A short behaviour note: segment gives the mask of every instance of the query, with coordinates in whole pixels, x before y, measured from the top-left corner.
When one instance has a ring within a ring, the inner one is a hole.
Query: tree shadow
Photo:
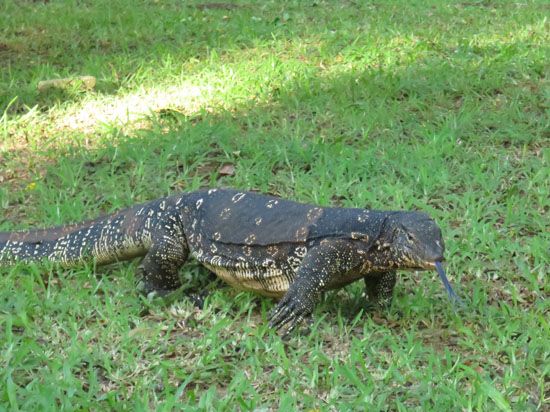
[[[38,105],[44,109],[59,103],[61,98],[55,93],[38,94],[35,89],[38,81],[48,78],[69,77],[85,74],[95,76],[99,79],[96,92],[100,94],[112,94],[132,83],[133,79],[151,76],[158,66],[171,66],[173,61],[204,61],[224,53],[251,48],[280,36],[291,37],[298,28],[292,27],[292,19],[275,3],[229,3],[168,1],[159,3],[143,2],[129,4],[118,2],[99,1],[93,9],[76,2],[25,3],[17,5],[5,5],[4,15],[10,16],[9,26],[0,42],[1,83],[11,85],[0,91],[0,112],[4,111],[15,94],[20,98],[11,107],[12,111],[23,111],[24,107]],[[79,95],[65,95],[65,101],[78,101]],[[178,75],[177,63],[166,70]],[[21,18],[21,8],[28,10]]]
[[[41,37],[45,39],[9,59],[10,76],[19,81],[28,71],[27,63],[34,58],[42,65],[78,74],[94,56],[105,54],[105,62],[119,55],[129,59],[115,61],[114,72],[132,76],[132,65],[151,70],[162,61],[196,59],[197,65],[206,64],[217,54],[237,55],[255,47],[267,50],[277,38],[315,62],[345,59],[348,65],[325,68],[321,63],[292,78],[281,76],[257,86],[263,93],[225,108],[199,109],[187,115],[174,107],[160,107],[148,120],[147,128],[128,135],[114,127],[104,143],[86,143],[87,137],[77,137],[68,145],[53,146],[40,155],[40,147],[18,146],[8,153],[0,153],[0,206],[4,210],[0,224],[12,226],[18,222],[53,224],[85,218],[90,211],[95,215],[172,192],[205,186],[224,185],[250,188],[324,203],[369,205],[402,204],[424,190],[427,181],[436,181],[435,199],[461,189],[462,181],[450,187],[448,175],[433,176],[429,168],[443,168],[460,142],[473,147],[537,145],[544,129],[543,57],[529,52],[529,38],[524,35],[495,48],[490,34],[509,27],[485,28],[488,40],[479,35],[475,44],[460,39],[463,34],[442,32],[440,39],[413,36],[415,31],[442,24],[450,11],[445,7],[400,7],[367,2],[342,4],[335,19],[334,9],[313,2],[305,8],[296,3],[247,4],[237,8],[189,7],[177,1],[160,6],[142,2],[124,18],[136,20],[123,27],[119,42],[101,43],[117,32],[113,29],[96,32],[99,26],[111,27],[109,18],[94,25],[83,10],[68,9],[85,28],[64,61],[50,42],[57,37],[40,32],[40,24],[17,35],[25,39]],[[390,181],[406,187],[401,197],[379,191],[364,193],[363,187],[387,187]],[[150,25],[131,35],[130,28],[149,20]],[[234,166],[234,174],[219,173],[226,163]],[[391,151],[392,144],[410,147],[410,151]],[[379,43],[390,45],[383,54],[373,55],[373,50],[384,49]],[[364,13],[366,26],[361,26],[358,12]],[[471,16],[473,12],[461,9],[458,16]],[[137,44],[149,43],[146,54]],[[360,29],[359,37],[353,37],[351,28]],[[37,104],[36,96],[24,104]],[[275,63],[288,57],[274,56]],[[508,128],[498,127],[505,118]],[[431,17],[429,21],[418,20],[419,16]],[[24,218],[33,215],[37,223]],[[61,6],[49,3],[42,8]],[[9,48],[18,44],[12,39]]]
[[[436,57],[428,55],[413,62],[382,67],[353,67],[344,72],[313,71],[310,76],[272,85],[262,103],[253,98],[232,108],[184,114],[173,108],[166,108],[151,114],[149,128],[128,135],[116,130],[107,145],[54,147],[41,158],[23,148],[4,154],[0,198],[6,212],[0,224],[25,220],[22,214],[46,217],[45,223],[56,224],[78,220],[126,206],[178,191],[215,186],[235,186],[338,205],[358,205],[375,207],[385,204],[399,204],[418,197],[428,183],[435,188],[430,196],[436,200],[465,189],[466,182],[459,179],[454,187],[447,174],[433,176],[429,169],[445,169],[459,143],[465,148],[489,146],[497,148],[539,146],[544,128],[543,93],[526,95],[523,90],[531,85],[510,81],[516,74],[500,64],[479,65],[466,54],[451,61],[445,56]],[[401,198],[379,191],[364,193],[363,186],[386,188],[389,182],[397,182],[406,187]],[[495,106],[504,96],[514,101],[513,105]],[[393,145],[409,147],[410,151],[388,151]],[[504,117],[510,124],[505,130],[497,126]],[[528,66],[536,76],[539,64],[535,62]],[[232,165],[233,173],[222,173],[222,167]],[[520,104],[524,110],[519,112],[513,108]],[[331,198],[324,197],[323,193],[333,193]],[[426,156],[437,156],[427,162]],[[492,53],[489,49],[478,53]]]
[[[449,13],[456,13],[457,17],[450,20],[451,25],[458,25],[459,32],[465,29],[457,19],[470,17],[477,9],[469,3],[450,5],[406,5],[348,1],[337,5],[320,1],[302,2],[197,2],[189,3],[178,1],[132,3],[130,8],[127,3],[102,0],[92,8],[77,2],[61,2],[6,4],[3,13],[10,17],[0,44],[0,87],[0,112],[4,112],[11,101],[10,112],[25,112],[26,108],[36,106],[43,111],[62,102],[81,100],[84,94],[74,93],[36,93],[37,81],[50,78],[92,75],[98,78],[96,93],[100,95],[113,94],[151,79],[155,82],[166,77],[185,77],[188,70],[198,73],[197,67],[206,66],[222,57],[264,47],[269,54],[275,41],[300,50],[306,59],[316,54],[314,61],[330,60],[342,55],[351,60],[361,60],[372,52],[369,45],[395,42],[397,47],[401,47],[396,39],[404,39],[433,25],[440,26],[446,38],[459,40],[446,26]],[[487,26],[482,29],[489,33],[500,29]],[[498,9],[507,5],[493,4],[489,8]],[[358,41],[366,44],[355,47]]]

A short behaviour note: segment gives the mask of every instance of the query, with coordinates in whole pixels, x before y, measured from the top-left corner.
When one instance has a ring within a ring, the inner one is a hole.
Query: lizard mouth
[[[440,256],[432,260],[426,260],[422,262],[422,265],[424,269],[430,270],[440,270],[437,268],[443,268],[441,264],[445,261],[444,257]]]
[[[437,264],[442,262],[438,261],[423,261],[416,267],[414,268],[417,270],[437,270]]]

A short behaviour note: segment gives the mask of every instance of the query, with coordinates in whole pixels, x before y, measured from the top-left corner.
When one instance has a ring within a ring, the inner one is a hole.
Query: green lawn
[[[248,1],[215,4],[175,0],[149,1],[3,0],[0,5],[0,231],[74,222],[178,191],[221,186],[261,190],[297,200],[341,206],[425,210],[442,226],[447,246],[448,274],[467,307],[455,313],[435,272],[402,272],[391,313],[363,313],[360,283],[327,295],[316,311],[312,331],[284,342],[265,325],[273,301],[213,283],[203,311],[185,301],[146,308],[135,290],[135,262],[97,269],[90,267],[68,270],[45,266],[22,266],[0,270],[0,410],[293,410],[547,410],[550,401],[549,250],[550,241],[549,8],[545,1]],[[75,88],[38,94],[38,81],[80,75],[95,75],[98,87],[88,92]],[[190,263],[181,273],[192,284],[203,284],[208,272]]]

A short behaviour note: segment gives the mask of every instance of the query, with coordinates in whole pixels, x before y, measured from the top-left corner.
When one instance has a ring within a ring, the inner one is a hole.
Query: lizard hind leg
[[[162,297],[167,295],[177,289],[182,285],[178,272],[187,259],[189,252],[187,245],[183,239],[170,236],[165,236],[159,241],[154,243],[145,256],[138,269],[137,273],[139,281],[138,288],[144,295],[148,297],[155,296]]]

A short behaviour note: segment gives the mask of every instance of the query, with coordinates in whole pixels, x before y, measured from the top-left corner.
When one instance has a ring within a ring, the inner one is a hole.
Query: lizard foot
[[[150,300],[160,297],[164,297],[178,289],[166,289],[156,288],[142,280],[137,283],[136,288],[139,293],[145,297]]]
[[[295,300],[285,296],[279,303],[271,313],[269,317],[269,326],[273,328],[277,331],[284,330],[281,336],[286,337],[299,323],[308,318],[312,311],[312,307],[306,303]]]

